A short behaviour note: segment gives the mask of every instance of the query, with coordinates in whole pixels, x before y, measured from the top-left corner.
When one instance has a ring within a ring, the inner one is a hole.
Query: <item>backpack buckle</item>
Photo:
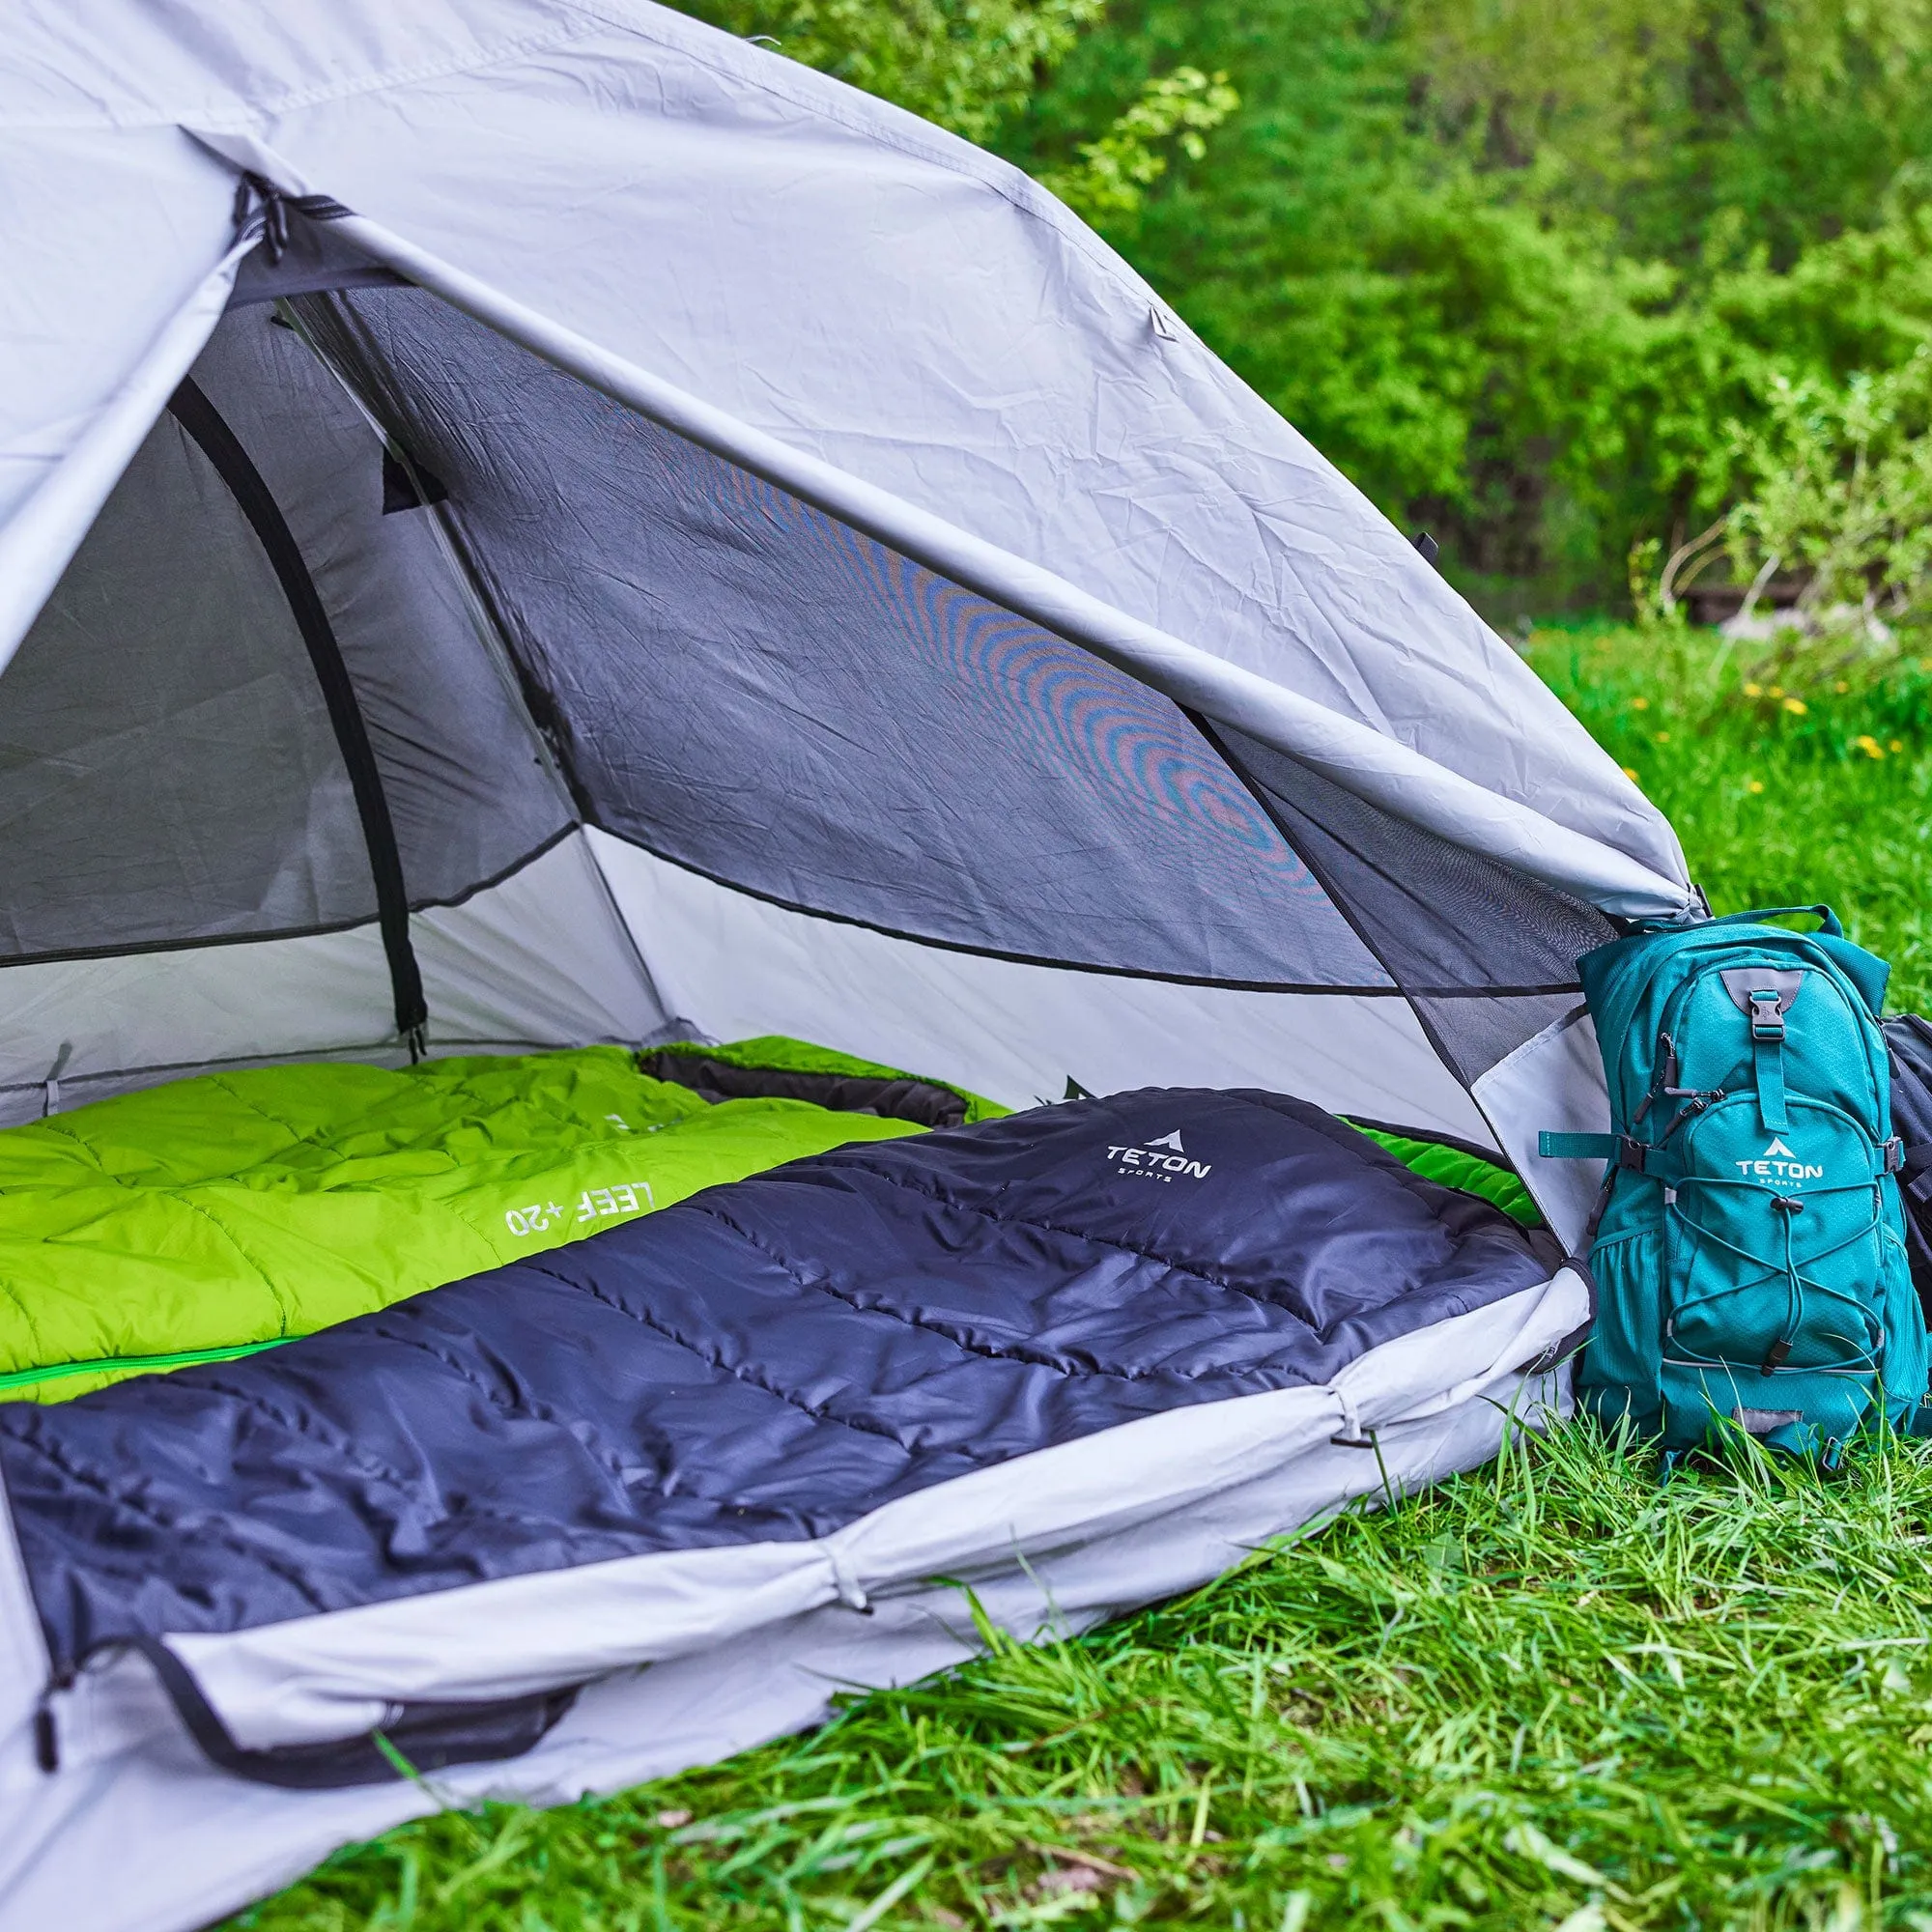
[[[1781,994],[1776,989],[1754,989],[1747,993],[1750,1037],[1755,1041],[1783,1040],[1785,1032]]]
[[[1902,1172],[1905,1166],[1905,1150],[1902,1137],[1895,1135],[1884,1142],[1881,1151],[1884,1159],[1883,1174],[1893,1175]]]

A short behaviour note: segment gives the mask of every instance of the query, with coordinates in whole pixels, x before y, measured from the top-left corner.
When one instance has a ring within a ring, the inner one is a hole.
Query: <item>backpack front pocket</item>
[[[1684,1366],[1721,1366],[1770,1377],[1786,1371],[1870,1376],[1882,1367],[1884,1336],[1879,1308],[1889,1268],[1872,1143],[1859,1123],[1835,1106],[1793,1095],[1786,1128],[1767,1133],[1752,1096],[1737,1094],[1689,1124],[1664,1203],[1671,1264],[1663,1356]]]

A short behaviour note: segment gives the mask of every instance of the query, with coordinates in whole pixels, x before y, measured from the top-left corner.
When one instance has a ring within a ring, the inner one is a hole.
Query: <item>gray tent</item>
[[[417,6],[141,8],[121,0],[28,0],[0,52],[0,1122],[213,1066],[785,1033],[970,1086],[1009,1105],[1140,1086],[1259,1087],[1527,1157],[1537,1128],[1599,1126],[1603,1094],[1573,964],[1622,915],[1682,914],[1694,899],[1670,828],[1429,563],[1076,220],[1012,169],[900,112],[637,0],[436,0]],[[0,1540],[0,1924],[193,1924],[423,1804],[412,1787],[301,1796],[240,1787],[148,1753],[153,1687],[103,1690],[84,1769],[48,1781],[33,1763],[40,1635]],[[770,1613],[735,1623],[674,1581],[645,1620],[626,1598],[578,1675],[629,1670],[526,1761],[451,1786],[555,1799],[650,1775],[810,1719],[833,1679],[887,1682],[958,1656],[958,1637],[905,1615],[830,1629],[802,1596],[751,1577]],[[1124,1517],[1060,1494],[1058,1602],[1076,1622],[1209,1576],[1243,1540],[1299,1522],[1369,1482],[1315,1409],[1214,1424],[1147,1463]],[[1363,1389],[1415,1419],[1405,1480],[1479,1461],[1496,1441],[1495,1391],[1582,1317],[1569,1273],[1427,1376],[1367,1357]],[[914,1570],[1026,1545],[1010,1492]],[[1038,1622],[1038,1567],[988,1573],[988,1601],[1017,1628]],[[1560,1234],[1580,1219],[1569,1170],[1528,1175]],[[319,1652],[296,1700],[370,1697]],[[138,1900],[117,1887],[130,1832],[154,1864]],[[294,1668],[235,1656],[232,1683]]]

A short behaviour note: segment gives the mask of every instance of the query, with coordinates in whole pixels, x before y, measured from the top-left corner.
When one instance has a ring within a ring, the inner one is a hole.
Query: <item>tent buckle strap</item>
[[[308,219],[322,221],[341,219],[354,213],[347,206],[324,194],[290,196],[263,176],[245,171],[237,185],[234,219],[238,231],[245,232],[249,220],[259,217],[261,229],[261,245],[270,265],[279,263],[289,242],[288,210],[292,209]]]

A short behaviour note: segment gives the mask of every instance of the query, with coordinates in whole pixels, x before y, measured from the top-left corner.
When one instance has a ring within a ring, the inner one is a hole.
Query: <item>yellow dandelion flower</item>
[[[1667,744],[1670,740],[1670,731],[1664,730],[1654,733],[1655,741],[1659,744]]]
[[[1787,696],[1782,699],[1782,709],[1793,716],[1802,716],[1806,714],[1808,707],[1803,699]]]
[[[1625,765],[1622,769],[1625,776],[1632,781],[1636,781],[1638,777],[1637,769]]]
[[[1760,794],[1765,791],[1765,783],[1759,780],[1753,779],[1747,781],[1747,791],[1753,794]]]
[[[1853,740],[1855,748],[1861,751],[1872,759],[1881,759],[1885,754],[1884,750],[1870,734],[1861,734]]]
[[[1902,753],[1906,749],[1902,740],[1893,739],[1889,742],[1888,749],[1894,753]]]
[[[1650,704],[1649,697],[1640,696],[1633,698],[1633,708],[1638,711],[1648,710]]]
[[[1763,695],[1762,686],[1752,681],[1746,681],[1743,686],[1743,691],[1747,696],[1756,697]]]
[[[1840,679],[1833,684],[1833,691],[1841,695],[1847,693],[1850,688],[1848,681]]]
[[[1774,685],[1769,688],[1769,696],[1776,699],[1782,698],[1785,695],[1781,686]]]

